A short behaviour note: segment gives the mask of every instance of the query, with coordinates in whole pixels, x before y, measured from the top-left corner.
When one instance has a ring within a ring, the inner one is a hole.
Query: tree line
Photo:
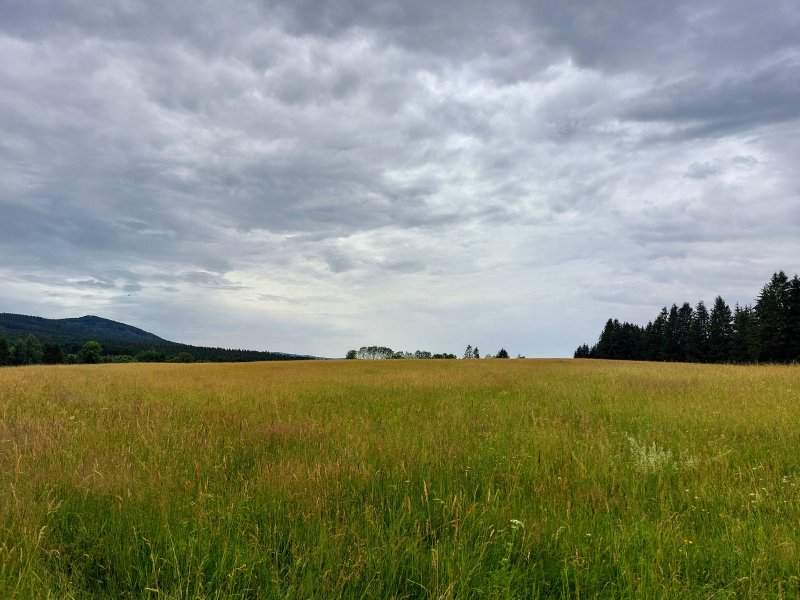
[[[140,362],[195,362],[195,357],[186,351],[171,355],[153,348],[141,351],[133,355],[105,354],[102,346],[99,342],[92,340],[85,342],[77,353],[66,353],[60,344],[49,342],[42,343],[36,335],[29,334],[11,343],[4,337],[0,335],[0,366],[18,366],[42,364],[48,365],[63,364],[86,364]]]
[[[11,342],[4,336],[0,334],[0,366],[18,366],[42,364],[50,365],[59,364],[88,364],[142,362],[176,362],[180,363],[203,362],[242,362],[280,360],[303,360],[311,357],[257,351],[199,347],[174,344],[177,351],[172,352],[156,347],[141,349],[128,354],[119,352],[116,346],[110,351],[97,341],[91,340],[77,347],[77,352],[68,352],[75,344],[66,347],[56,342],[42,342],[36,335],[28,334]],[[182,348],[193,349],[193,353]]]
[[[364,346],[357,350],[352,349],[347,352],[346,359],[377,360],[418,359],[456,359],[457,355],[448,353],[434,353],[418,350],[414,352],[396,351],[384,346]],[[477,359],[481,358],[480,352],[477,346],[468,345],[463,355],[462,359]],[[509,358],[509,354],[505,348],[501,348],[495,356],[488,354],[483,358]]]
[[[588,358],[712,363],[783,363],[800,362],[800,278],[796,275],[791,279],[781,270],[774,274],[764,286],[753,305],[730,307],[719,295],[709,310],[702,300],[694,307],[685,301],[679,308],[675,303],[668,309],[664,306],[658,315],[644,327],[615,319],[607,320],[596,344],[579,346],[574,354],[575,358]]]
[[[395,351],[390,348],[383,346],[363,346],[357,350],[351,349],[346,354],[346,359],[375,360],[419,359],[455,359],[456,355],[445,353],[434,353],[418,350],[414,352],[400,351]]]

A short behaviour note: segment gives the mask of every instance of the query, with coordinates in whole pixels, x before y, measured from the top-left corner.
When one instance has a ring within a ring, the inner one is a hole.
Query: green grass
[[[493,360],[277,363],[225,365],[115,365],[0,369],[0,597],[7,598],[711,598],[795,598],[800,590],[800,367],[722,366],[580,361]]]

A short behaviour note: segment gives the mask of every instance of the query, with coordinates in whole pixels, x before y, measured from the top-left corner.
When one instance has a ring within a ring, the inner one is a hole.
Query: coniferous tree
[[[787,319],[787,349],[786,360],[793,362],[800,362],[800,278],[796,274],[789,283],[788,296]]]
[[[615,331],[615,325],[618,325],[618,321],[609,318],[596,344],[596,357],[601,359],[614,358],[615,344],[615,340],[616,336]]]
[[[600,336],[597,343],[591,348],[580,346],[576,352],[576,357],[583,357],[625,360],[640,360],[644,357],[645,337],[645,330],[637,325],[625,322],[621,323],[616,319],[609,319]]]
[[[709,317],[708,344],[708,361],[718,363],[729,362],[731,359],[731,346],[733,338],[733,316],[730,309],[720,295],[715,300]]]
[[[576,350],[574,354],[574,358],[591,358],[591,350],[587,344],[581,344]]]
[[[688,302],[684,302],[682,306],[678,309],[678,320],[676,336],[677,338],[677,353],[676,361],[687,361],[687,350],[694,310]]]
[[[464,360],[465,359],[471,359],[474,357],[473,354],[473,350],[471,344],[468,344],[463,355]]]
[[[709,313],[702,299],[698,303],[694,311],[692,322],[690,327],[689,336],[687,347],[687,360],[691,362],[706,362],[708,358]]]
[[[752,363],[757,362],[759,353],[757,342],[757,337],[758,333],[753,309],[749,306],[741,307],[737,304],[734,309],[733,322],[732,344],[731,361],[739,363]]]
[[[664,360],[669,361],[676,361],[683,360],[681,355],[679,310],[676,304],[672,304],[666,320],[665,335],[665,342],[663,350]]]
[[[643,360],[656,360],[657,354],[659,336],[656,330],[656,325],[651,321],[649,321],[643,330],[642,353],[641,355]]]
[[[787,327],[789,299],[789,279],[782,270],[772,275],[770,282],[765,285],[755,305],[755,312],[758,320],[760,351],[760,360],[767,362],[781,362],[787,359],[788,334]]]
[[[658,329],[659,335],[657,357],[655,360],[663,361],[668,360],[668,350],[670,334],[669,327],[669,312],[666,307],[663,306],[656,320],[659,324]]]
[[[642,328],[637,325],[626,322],[621,325],[618,333],[617,358],[628,360],[640,360],[643,358],[644,344],[644,332]]]
[[[645,333],[646,340],[644,356],[646,360],[657,361],[664,360],[667,343],[667,324],[669,315],[666,307],[663,307],[656,319],[650,323]]]

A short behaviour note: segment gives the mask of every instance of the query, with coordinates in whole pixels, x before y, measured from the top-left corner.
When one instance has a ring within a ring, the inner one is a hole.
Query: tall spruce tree
[[[702,299],[698,303],[694,311],[689,333],[689,337],[687,347],[687,360],[691,362],[707,362],[708,358],[709,313]]]
[[[708,359],[710,362],[721,363],[731,361],[733,334],[733,316],[731,310],[721,296],[717,296],[711,311],[709,319],[708,340]]]
[[[587,344],[581,344],[576,350],[574,354],[574,358],[591,358],[591,350]]]
[[[789,280],[784,271],[773,274],[771,279],[763,288],[756,302],[755,311],[758,321],[760,352],[760,360],[767,362],[782,362],[787,359],[788,337],[787,323],[789,315]]]
[[[621,337],[621,341],[622,353],[621,358],[629,360],[642,360],[644,351],[644,331],[640,326],[626,322],[622,324]]]
[[[678,356],[677,360],[682,361],[687,361],[687,351],[692,321],[694,312],[692,307],[688,302],[684,302],[678,311],[677,340],[678,338]]]
[[[667,332],[668,312],[664,306],[657,317],[648,326],[645,330],[644,354],[645,360],[658,361],[664,360],[664,355],[666,347]]]
[[[737,304],[734,309],[731,360],[738,363],[752,363],[757,362],[759,353],[757,342],[757,338],[758,334],[756,326],[755,314],[750,306],[741,307]]]
[[[596,358],[605,359],[613,358],[612,354],[614,348],[615,328],[613,319],[609,318],[606,323],[601,333],[595,348],[595,352]]]
[[[665,332],[664,360],[669,361],[673,361],[683,360],[680,356],[680,337],[679,314],[678,308],[676,304],[672,304],[667,317]]]
[[[800,278],[796,274],[790,282],[788,292],[787,321],[787,349],[786,360],[793,362],[800,362]]]
[[[649,321],[644,328],[642,347],[642,360],[657,360],[657,352],[659,345],[659,336],[656,330],[656,326],[653,321]]]

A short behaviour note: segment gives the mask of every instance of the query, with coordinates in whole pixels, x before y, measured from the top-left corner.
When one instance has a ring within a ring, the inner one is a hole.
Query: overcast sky
[[[568,356],[579,343],[595,341],[608,316],[645,324],[666,303],[723,298],[748,304],[774,271],[800,272],[800,9],[797,0],[577,1],[354,0],[265,2],[171,1],[0,0],[0,310],[57,318],[96,313],[180,342],[338,356],[363,344],[461,353],[467,344],[529,356]]]

